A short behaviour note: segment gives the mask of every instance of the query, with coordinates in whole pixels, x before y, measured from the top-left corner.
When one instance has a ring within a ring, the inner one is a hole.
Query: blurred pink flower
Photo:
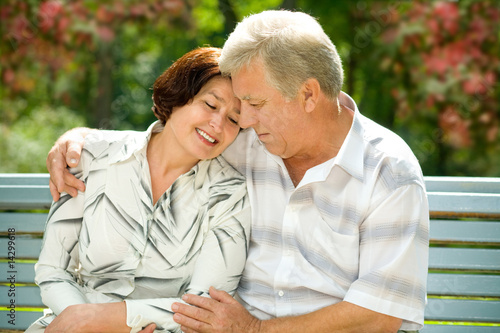
[[[453,146],[459,148],[464,147],[468,147],[471,145],[470,130],[469,132],[470,121],[462,119],[459,114],[454,107],[448,106],[443,112],[439,114],[439,126],[443,130],[448,142]]]
[[[44,32],[48,32],[54,25],[57,17],[61,14],[63,10],[62,5],[59,1],[45,1],[40,4],[38,13],[39,21],[39,28]]]
[[[98,36],[103,40],[103,41],[108,42],[112,41],[115,37],[115,33],[112,29],[107,26],[99,26],[97,29]]]

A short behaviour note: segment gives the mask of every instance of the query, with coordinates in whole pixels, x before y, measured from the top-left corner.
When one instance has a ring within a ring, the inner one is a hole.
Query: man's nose
[[[239,120],[238,123],[240,127],[244,128],[248,128],[254,126],[258,121],[256,116],[256,112],[253,109],[253,108],[247,105],[243,105],[246,103],[242,103],[241,107]]]

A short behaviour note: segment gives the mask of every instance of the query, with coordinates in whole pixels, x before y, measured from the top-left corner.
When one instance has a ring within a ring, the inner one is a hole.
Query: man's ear
[[[303,83],[301,87],[300,92],[302,98],[305,111],[309,113],[313,111],[316,107],[321,92],[321,88],[319,82],[314,78],[309,78]]]

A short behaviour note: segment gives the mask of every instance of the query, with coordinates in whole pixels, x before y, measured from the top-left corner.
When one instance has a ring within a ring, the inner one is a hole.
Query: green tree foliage
[[[45,172],[45,154],[56,138],[67,128],[75,126],[144,130],[154,117],[151,111],[151,87],[156,77],[176,59],[192,48],[205,45],[222,46],[227,35],[244,16],[268,9],[281,8],[301,10],[316,16],[337,47],[342,58],[346,77],[344,90],[354,97],[363,113],[402,135],[409,143],[421,161],[425,174],[455,174],[500,176],[498,124],[499,114],[499,30],[498,5],[493,1],[426,2],[410,1],[253,0],[108,0],[104,1],[84,0],[61,1],[55,0],[4,0],[0,6],[0,22],[2,35],[0,43],[0,117],[0,172]]]
[[[397,18],[384,32],[380,41],[385,46],[380,61],[392,84],[391,94],[396,102],[395,116],[397,128],[412,146],[428,174],[491,175],[500,177],[500,138],[498,129],[500,113],[500,88],[498,84],[500,73],[500,46],[499,42],[500,22],[500,9],[495,1],[462,1],[458,2],[414,2],[412,6],[400,12]]]

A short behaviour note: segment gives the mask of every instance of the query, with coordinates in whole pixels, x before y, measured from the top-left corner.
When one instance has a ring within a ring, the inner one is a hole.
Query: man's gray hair
[[[343,72],[340,58],[335,47],[316,19],[305,13],[281,10],[279,11],[266,11],[249,16],[238,24],[224,45],[219,64],[223,75],[235,74],[254,60],[261,60],[264,66],[267,83],[278,90],[285,98],[290,99],[295,98],[301,85],[309,78],[317,79],[324,94],[331,99],[336,99],[340,93],[343,81]]]

